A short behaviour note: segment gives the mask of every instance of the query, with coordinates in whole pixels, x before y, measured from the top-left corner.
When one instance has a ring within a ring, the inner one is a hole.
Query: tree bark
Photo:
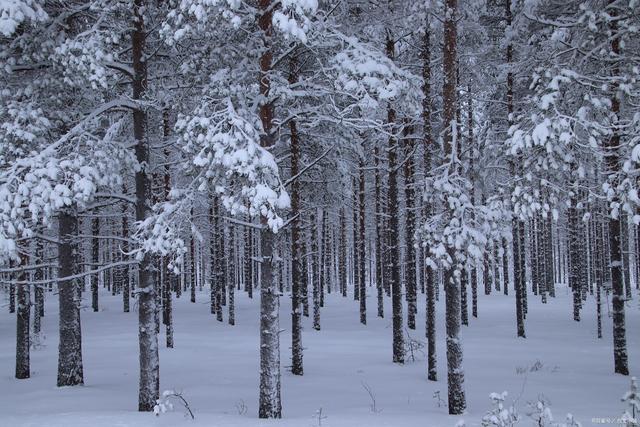
[[[57,386],[71,386],[83,384],[83,372],[81,338],[80,305],[77,289],[78,285],[76,279],[58,281],[59,303],[59,344]],[[78,249],[75,239],[78,224],[76,214],[65,210],[59,213],[59,234],[60,242],[58,256],[59,269],[58,274],[63,278],[76,274],[75,255]]]
[[[279,295],[273,271],[276,264],[274,255],[275,235],[268,225],[266,217],[261,216],[260,245],[261,251],[260,274],[261,315],[260,328],[260,374],[259,397],[259,418],[281,418],[281,390],[279,328]],[[262,147],[268,150],[274,145],[272,130],[274,112],[273,105],[269,100],[270,84],[269,74],[272,69],[272,60],[273,56],[271,42],[273,9],[272,0],[258,0],[259,14],[258,25],[263,34],[263,52],[260,58],[260,73],[259,78],[260,92],[263,100],[260,106],[260,115],[263,131],[260,142]]]
[[[153,279],[153,259],[150,253],[145,253],[138,267],[138,275],[139,359],[140,376],[139,381],[139,398],[138,407],[139,411],[152,411],[159,396],[159,366],[158,347],[156,327],[156,291]],[[150,149],[146,133],[147,129],[147,112],[141,107],[133,110],[133,132],[136,143],[135,150],[136,159],[141,168],[135,173],[136,195],[136,221],[144,221],[151,214],[151,181],[148,170],[150,158],[149,153]],[[146,6],[145,0],[133,0],[132,60],[134,73],[132,84],[134,101],[144,99],[147,86],[147,70],[145,56],[146,32],[143,14]]]
[[[466,401],[464,387],[464,371],[462,365],[463,353],[459,335],[460,331],[460,280],[454,272],[455,264],[444,268],[444,277],[446,308],[447,360],[448,394],[448,402],[449,414],[455,415],[463,413],[466,407]],[[453,128],[456,118],[456,86],[457,0],[445,0],[444,42],[443,63],[444,74],[443,95],[443,109],[445,158],[447,162],[456,156],[454,144]],[[451,260],[455,263],[455,253],[450,253]]]
[[[16,362],[15,377],[18,379],[25,379],[30,378],[30,291],[26,272],[22,269],[17,276],[18,283],[16,287],[17,289],[17,305],[16,328]],[[24,255],[20,255],[20,261],[23,265],[26,259]],[[39,313],[35,312],[36,317],[39,317]]]

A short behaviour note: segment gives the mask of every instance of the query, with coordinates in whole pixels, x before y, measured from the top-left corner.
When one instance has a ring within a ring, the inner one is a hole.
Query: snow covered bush
[[[632,377],[631,380],[630,390],[626,392],[623,396],[621,400],[626,403],[629,407],[629,409],[625,411],[622,417],[626,427],[636,427],[640,425],[640,394],[638,393],[638,389],[636,377]]]
[[[506,391],[499,393],[491,393],[490,398],[494,407],[482,418],[482,427],[511,427],[516,425],[520,419],[514,407],[512,406],[505,409],[505,400],[508,394]]]
[[[157,403],[154,407],[153,412],[156,416],[171,411],[173,411],[174,407],[172,400],[177,400],[185,409],[185,416],[189,415],[193,419],[195,419],[194,415],[188,403],[181,393],[174,390],[165,390],[157,401]]]

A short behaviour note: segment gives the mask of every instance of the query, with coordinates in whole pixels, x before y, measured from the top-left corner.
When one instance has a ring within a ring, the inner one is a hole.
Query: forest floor
[[[463,327],[464,366],[468,411],[462,416],[447,416],[447,394],[443,307],[443,297],[438,304],[438,382],[426,381],[426,358],[421,350],[403,366],[391,364],[390,303],[386,301],[384,320],[375,316],[375,289],[369,288],[367,327],[359,324],[357,301],[328,294],[322,313],[322,331],[312,330],[310,318],[304,318],[304,377],[292,376],[287,369],[290,358],[290,331],[289,298],[282,297],[281,338],[283,420],[258,420],[257,415],[258,386],[259,298],[249,300],[244,293],[237,292],[236,326],[220,323],[209,313],[208,292],[200,292],[194,305],[185,294],[174,305],[175,349],[165,349],[164,326],[160,336],[160,391],[171,389],[181,391],[195,413],[195,420],[187,419],[178,403],[172,411],[159,416],[137,412],[138,364],[137,313],[122,313],[121,297],[101,294],[101,312],[95,313],[85,306],[82,311],[82,324],[85,385],[81,387],[56,388],[58,335],[57,298],[47,293],[43,346],[31,352],[32,379],[14,380],[15,346],[15,316],[3,306],[0,316],[0,427],[36,426],[179,426],[246,427],[268,426],[305,427],[320,426],[453,427],[462,418],[468,426],[477,425],[490,406],[489,393],[508,391],[507,403],[514,403],[523,418],[522,425],[534,425],[527,416],[528,404],[544,395],[557,421],[562,422],[569,412],[584,426],[598,425],[596,418],[618,418],[624,411],[620,398],[629,387],[629,378],[613,374],[611,321],[604,306],[604,339],[596,339],[595,307],[591,299],[585,303],[582,323],[573,322],[570,296],[565,287],[559,285],[557,297],[544,306],[530,293],[526,340],[516,338],[514,298],[497,293],[479,296],[479,319],[471,318],[469,327]],[[631,374],[640,375],[640,314],[637,297],[627,306],[627,334]],[[425,342],[424,295],[420,295],[418,329],[409,332],[411,338]]]

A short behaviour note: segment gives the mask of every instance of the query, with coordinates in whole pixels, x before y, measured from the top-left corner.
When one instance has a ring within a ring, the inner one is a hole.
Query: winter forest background
[[[516,426],[639,425],[640,399],[634,378],[640,359],[640,0],[0,0],[0,426]]]

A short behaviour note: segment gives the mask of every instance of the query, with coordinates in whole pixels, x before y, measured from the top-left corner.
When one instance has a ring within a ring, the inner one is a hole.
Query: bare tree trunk
[[[92,259],[93,267],[95,268],[100,264],[99,255],[99,239],[94,236],[98,236],[100,232],[100,220],[97,211],[95,216],[92,221],[92,233],[94,237],[92,239]],[[99,312],[99,296],[98,292],[99,282],[99,273],[96,273],[91,276],[92,307],[94,312]]]
[[[237,278],[236,277],[236,247],[235,230],[233,226],[229,226],[229,231],[228,272],[229,281],[228,286],[228,321],[229,325],[235,325],[235,291]]]
[[[298,179],[294,178],[299,174],[299,161],[300,155],[299,136],[297,130],[297,125],[295,120],[291,120],[289,124],[290,136],[291,170],[291,176],[293,180],[291,187],[291,246],[292,268],[292,290],[291,294],[292,304],[292,366],[291,370],[294,375],[303,375],[302,321],[301,316],[302,309],[301,304],[301,283],[302,281],[300,229],[300,195]],[[290,61],[290,68],[289,83],[294,84],[297,80],[297,70],[298,66],[295,55],[293,54]]]
[[[252,236],[251,227],[246,226],[244,231],[245,235],[244,236],[244,289],[250,299],[254,298],[253,297],[253,259]],[[250,222],[250,218],[247,218],[247,221]]]
[[[320,330],[320,292],[319,288],[318,243],[318,237],[317,220],[313,210],[310,216],[311,227],[310,231],[311,249],[311,271],[312,289],[313,311],[313,328],[316,330]]]
[[[609,216],[609,247],[611,262],[611,280],[613,293],[612,298],[613,330],[614,372],[624,375],[629,375],[627,350],[624,302],[625,304],[624,282],[622,268],[621,230],[619,217]],[[620,156],[619,152],[620,140],[620,135],[618,131],[618,123],[616,122],[612,128],[612,135],[605,145],[605,161],[608,175],[614,179],[612,185],[614,189],[618,181],[618,176],[620,169]],[[618,93],[619,87],[618,79],[620,75],[619,63],[615,62],[612,68],[612,74],[613,80],[611,86],[611,111],[616,121],[620,114],[620,101]],[[612,19],[608,22],[611,33],[611,50],[616,59],[620,58],[621,51],[620,38],[618,34],[618,21],[615,19],[619,13],[617,7],[612,7],[610,13]],[[617,0],[609,0],[608,4],[613,5]]]
[[[59,344],[57,386],[71,386],[83,384],[83,371],[81,341],[80,302],[77,298],[78,294],[76,289],[78,285],[76,279],[58,281],[59,303]],[[78,224],[76,214],[69,211],[61,211],[59,215],[59,233],[60,243],[58,255],[59,268],[58,273],[61,278],[73,276],[76,272],[74,260],[78,244],[74,241]]]
[[[39,340],[39,336],[41,332],[42,322],[42,318],[44,315],[44,305],[45,301],[44,286],[43,284],[38,284],[34,286],[35,302],[33,313],[33,333],[36,340]],[[35,254],[36,264],[40,263],[43,264],[45,263],[43,242],[39,239],[36,242]],[[37,268],[34,273],[34,280],[37,282],[44,280],[44,268]]]
[[[131,292],[130,288],[129,267],[125,265],[121,268],[122,280],[123,309],[123,312],[130,312],[130,296]],[[122,233],[124,239],[122,243],[122,252],[126,254],[129,250],[128,241],[129,235],[128,218],[127,205],[123,204]],[[126,186],[123,183],[123,194],[127,194]],[[124,261],[124,254],[123,259]]]
[[[18,379],[25,379],[30,378],[30,290],[27,281],[27,275],[24,270],[20,270],[17,276],[17,305],[16,328],[16,362],[15,377]],[[20,255],[20,264],[24,264],[26,259],[24,255]],[[39,317],[39,313],[36,313],[36,317]]]
[[[364,160],[360,157],[359,166],[359,223],[358,254],[359,284],[360,322],[361,323],[366,325],[366,296],[365,273],[365,183]]]
[[[464,389],[464,371],[462,365],[463,353],[459,335],[460,331],[460,282],[456,278],[454,272],[455,266],[450,266],[444,269],[444,279],[446,306],[447,361],[448,393],[448,402],[449,414],[462,414],[466,407],[466,401]],[[444,42],[443,63],[444,74],[443,95],[443,109],[445,158],[452,159],[455,155],[453,128],[456,118],[456,88],[457,0],[445,0]],[[452,260],[455,260],[455,254],[450,254]]]
[[[375,239],[375,271],[377,294],[377,316],[383,318],[384,316],[384,288],[383,279],[384,281],[383,267],[384,261],[382,251],[383,227],[382,214],[383,216],[382,206],[380,162],[378,145],[376,144],[374,148],[375,185],[375,230],[376,234]]]
[[[514,286],[516,297],[516,313],[517,337],[526,337],[524,325],[525,313],[526,284],[525,275],[525,250],[524,243],[525,239],[524,226],[524,222],[518,218],[514,218],[512,226],[512,238],[514,265]],[[511,127],[514,110],[513,105],[513,71],[509,68],[507,75],[506,102],[507,102],[507,117],[508,126]],[[505,0],[505,5],[506,25],[510,26],[512,22],[511,0]],[[506,63],[510,68],[513,58],[513,46],[509,43],[506,47]],[[515,165],[512,165],[513,172],[515,175]]]
[[[261,252],[260,272],[261,296],[260,348],[259,418],[281,418],[281,390],[279,328],[279,295],[274,278],[273,269],[276,264],[274,255],[275,235],[268,226],[267,218],[262,215],[261,220],[260,244]],[[261,146],[266,149],[272,148],[274,141],[272,133],[273,109],[273,104],[269,102],[270,82],[269,74],[272,68],[272,60],[273,56],[271,44],[273,8],[272,0],[258,0],[259,13],[258,24],[263,34],[263,40],[264,49],[260,59],[260,74],[259,79],[260,91],[263,101],[260,107],[260,117],[264,133],[261,137]]]
[[[346,218],[345,207],[343,206],[340,210],[340,245],[339,254],[340,252],[339,261],[339,276],[341,293],[343,297],[347,297],[347,272],[346,261],[347,251]]]
[[[152,258],[151,254],[145,253],[138,267],[139,347],[140,376],[139,381],[139,411],[152,411],[159,396],[159,364],[157,334],[155,325],[156,313],[156,300]],[[136,144],[135,149],[136,159],[141,168],[135,173],[136,191],[136,221],[143,221],[150,215],[151,191],[151,181],[147,168],[149,164],[149,145],[146,134],[147,122],[147,113],[141,106],[133,111],[133,131]],[[132,84],[134,101],[144,99],[147,85],[147,72],[145,56],[145,44],[146,34],[143,12],[146,5],[145,0],[133,0],[132,60],[134,73]]]
[[[393,363],[404,363],[404,347],[402,301],[402,286],[400,274],[399,232],[398,215],[392,212],[398,205],[397,166],[398,146],[396,138],[392,135],[389,139],[388,162],[388,192],[387,213],[389,213],[388,229],[389,239],[387,250],[390,257],[390,284],[392,296],[393,358]],[[390,33],[386,35],[386,54],[392,61],[395,57],[395,44]],[[395,129],[396,112],[389,104],[387,123]]]
[[[407,157],[404,163],[406,211],[405,230],[406,251],[405,254],[405,278],[407,301],[407,327],[414,330],[416,326],[415,318],[417,313],[417,289],[416,266],[416,259],[414,245],[414,237],[416,217],[415,210],[416,206],[414,184],[415,186],[415,167],[414,156],[415,142],[412,129],[405,125],[403,142],[405,146],[405,156]]]
[[[421,55],[423,62],[423,94],[422,110],[424,138],[423,142],[424,164],[424,169],[425,179],[430,174],[431,162],[431,152],[433,143],[431,132],[431,72],[430,55],[431,51],[430,36],[430,24],[428,20],[425,23],[425,30]],[[437,381],[436,331],[435,318],[435,273],[429,263],[424,260],[424,277],[426,296],[426,331],[428,359],[427,373],[429,381]],[[425,202],[423,208],[423,221],[428,220],[431,214],[431,207],[429,203]],[[423,259],[428,255],[428,247],[423,248]]]

